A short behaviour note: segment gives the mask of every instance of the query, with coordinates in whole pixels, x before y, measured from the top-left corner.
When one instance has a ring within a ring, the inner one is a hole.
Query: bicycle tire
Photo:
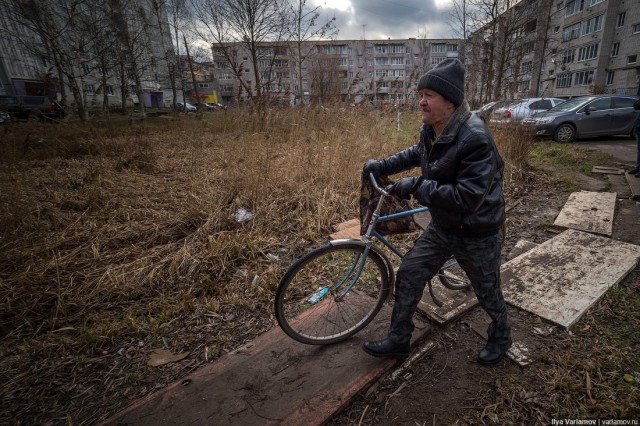
[[[293,264],[280,281],[275,298],[275,313],[278,324],[287,335],[302,343],[316,345],[332,344],[345,340],[360,331],[377,315],[389,293],[389,277],[384,259],[372,249],[369,253],[360,276],[351,289],[341,301],[336,301],[336,297],[351,282],[355,272],[351,271],[356,256],[362,256],[366,247],[362,243],[333,245],[329,244],[308,253]],[[336,291],[335,287],[345,276],[349,277],[340,289]],[[320,296],[318,291],[326,289],[324,295]]]
[[[451,290],[464,290],[471,287],[471,283],[466,274],[456,263],[452,268],[455,268],[455,272],[450,272],[448,268],[444,270],[440,270],[437,275],[441,283],[447,288]],[[451,259],[447,264],[455,260]],[[450,274],[446,274],[447,271]]]

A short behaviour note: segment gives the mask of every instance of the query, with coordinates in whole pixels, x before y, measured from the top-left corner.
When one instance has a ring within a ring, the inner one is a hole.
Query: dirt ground
[[[606,398],[612,406],[620,405],[615,395],[608,394],[604,384],[600,387],[591,367],[594,363],[606,370],[609,357],[590,347],[597,346],[603,332],[596,324],[609,320],[617,302],[607,295],[599,302],[568,332],[543,321],[539,317],[509,306],[509,313],[515,340],[530,348],[534,363],[523,368],[506,358],[495,366],[487,367],[477,363],[476,358],[485,341],[471,327],[486,329],[489,318],[479,307],[444,327],[434,326],[434,332],[423,343],[431,340],[437,345],[394,380],[388,375],[360,396],[345,410],[333,419],[333,425],[362,424],[390,425],[513,424],[551,424],[553,420],[564,419],[584,403],[583,419],[610,419],[640,419],[638,404],[622,412],[607,406]],[[517,241],[523,239],[540,244],[560,232],[550,225],[569,195],[552,188],[541,189],[522,194],[519,202],[508,213],[508,231],[503,254],[505,258]],[[618,200],[614,225],[614,239],[640,245],[640,203],[630,200]],[[619,285],[633,292],[640,292],[640,265]],[[638,332],[634,332],[630,343],[638,350]]]

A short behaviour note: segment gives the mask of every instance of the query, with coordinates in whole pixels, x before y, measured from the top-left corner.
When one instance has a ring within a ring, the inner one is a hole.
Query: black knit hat
[[[456,108],[460,106],[464,99],[464,82],[465,70],[464,66],[457,58],[446,59],[430,70],[420,78],[418,85],[418,91],[425,89],[429,89],[433,90],[455,105]]]

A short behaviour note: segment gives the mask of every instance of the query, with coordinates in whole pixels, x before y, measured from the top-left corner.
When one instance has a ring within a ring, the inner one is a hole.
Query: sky
[[[412,37],[431,38],[457,38],[449,25],[450,17],[451,0],[311,0],[308,4],[320,6],[320,17],[322,21],[335,17],[335,24],[339,31],[336,39],[343,40],[359,40],[365,38],[369,40],[404,39]]]

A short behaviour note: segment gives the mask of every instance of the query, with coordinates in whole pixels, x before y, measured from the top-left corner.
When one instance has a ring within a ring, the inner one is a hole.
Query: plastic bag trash
[[[319,288],[318,291],[313,294],[308,300],[308,302],[312,304],[316,304],[328,291],[328,287],[323,287],[325,288]]]
[[[245,209],[241,208],[238,208],[235,214],[235,218],[238,223],[243,223],[253,219],[253,214]]]
[[[271,262],[275,262],[279,260],[279,258],[278,256],[271,253],[268,253],[266,256],[267,260]]]

